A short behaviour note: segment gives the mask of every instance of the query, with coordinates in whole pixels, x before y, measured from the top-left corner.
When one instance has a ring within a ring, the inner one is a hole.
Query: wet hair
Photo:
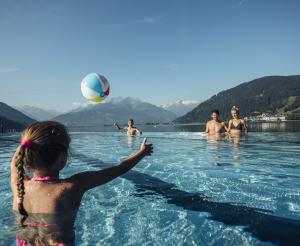
[[[24,182],[25,172],[25,168],[36,169],[36,168],[49,169],[57,160],[62,153],[68,154],[70,139],[68,132],[65,126],[58,122],[52,121],[43,121],[34,123],[27,127],[23,133],[21,139],[23,141],[30,141],[30,145],[28,146],[21,144],[17,151],[15,164],[17,168],[18,179],[17,184],[17,194],[18,210],[21,216],[20,223],[23,228],[24,223],[28,215],[23,205],[23,203],[25,192]]]
[[[234,106],[231,108],[231,111],[237,111],[235,112],[239,113],[239,111],[238,107]]]
[[[211,111],[211,114],[216,113],[219,117],[219,110],[215,109]]]
[[[127,120],[133,124],[131,125],[134,125],[134,121],[131,117],[130,119]]]
[[[231,108],[231,111],[236,111],[237,115],[239,115],[239,111],[238,107],[234,106]]]

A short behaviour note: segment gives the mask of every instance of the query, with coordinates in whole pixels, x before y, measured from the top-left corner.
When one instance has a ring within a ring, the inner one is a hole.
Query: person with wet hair
[[[239,116],[239,111],[238,107],[234,106],[233,106],[231,110],[231,114],[232,118],[229,122],[228,125],[227,132],[232,135],[239,135],[244,132],[245,133],[247,133],[248,129],[247,127],[244,119],[240,119]]]
[[[118,165],[103,170],[82,172],[65,179],[59,177],[60,172],[66,165],[68,157],[70,143],[71,139],[65,126],[60,123],[53,121],[35,122],[25,129],[21,137],[21,141],[11,161],[11,187],[13,195],[13,210],[19,219],[20,230],[17,235],[17,245],[75,245],[75,234],[73,230],[76,214],[81,202],[84,193],[90,189],[106,183],[118,177],[131,169],[145,157],[152,154],[153,148],[151,144],[146,144],[145,138],[139,150]]]
[[[211,111],[211,120],[207,122],[205,132],[208,134],[219,134],[223,132],[224,131],[222,130],[227,131],[227,128],[224,122],[220,120],[219,119],[219,111],[216,109]]]
[[[130,118],[129,120],[128,118],[128,126],[123,128],[122,128],[116,123],[114,123],[114,127],[115,126],[117,130],[126,132],[128,136],[136,136],[137,134],[142,135],[142,131],[141,131],[136,127],[134,125],[134,120]]]

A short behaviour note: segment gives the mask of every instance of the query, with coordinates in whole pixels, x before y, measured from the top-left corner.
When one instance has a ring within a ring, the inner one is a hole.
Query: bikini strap
[[[59,178],[55,176],[43,176],[39,177],[34,177],[30,180],[35,181],[43,181],[41,182],[46,181],[57,181]]]

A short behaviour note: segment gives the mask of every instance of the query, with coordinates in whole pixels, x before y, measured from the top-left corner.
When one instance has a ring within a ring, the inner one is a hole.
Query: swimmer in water
[[[128,132],[127,133],[127,135],[130,136],[136,136],[137,134],[142,135],[142,131],[140,131],[136,126],[135,128],[133,119],[129,119],[128,122],[128,126],[123,128],[119,127],[120,126],[116,123],[114,123],[114,127],[115,126],[117,130],[122,131]]]
[[[224,122],[220,120],[219,119],[219,112],[218,110],[215,110],[211,111],[211,118],[213,119],[207,122],[205,131],[206,133],[211,135],[212,134],[219,134],[223,132],[223,130],[227,131],[227,128]]]
[[[228,125],[227,132],[231,135],[239,136],[243,132],[247,133],[248,130],[245,122],[244,119],[240,119],[239,116],[239,109],[235,106],[233,106],[231,110],[232,119],[229,121]]]

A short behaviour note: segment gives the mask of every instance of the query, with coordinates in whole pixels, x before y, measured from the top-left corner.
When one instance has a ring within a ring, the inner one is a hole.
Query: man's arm
[[[226,132],[228,132],[228,129],[225,123],[226,122],[222,122],[222,126],[223,126]]]
[[[230,133],[231,128],[231,124],[232,120],[229,120],[228,127],[227,128],[227,132]]]
[[[209,133],[209,123],[207,121],[206,126],[205,133]]]
[[[127,127],[122,128],[118,126],[120,125],[116,124],[118,123],[114,123],[114,127],[115,126],[117,130],[127,132]]]
[[[136,130],[140,136],[141,134],[142,136],[142,131],[140,131],[137,127]]]

